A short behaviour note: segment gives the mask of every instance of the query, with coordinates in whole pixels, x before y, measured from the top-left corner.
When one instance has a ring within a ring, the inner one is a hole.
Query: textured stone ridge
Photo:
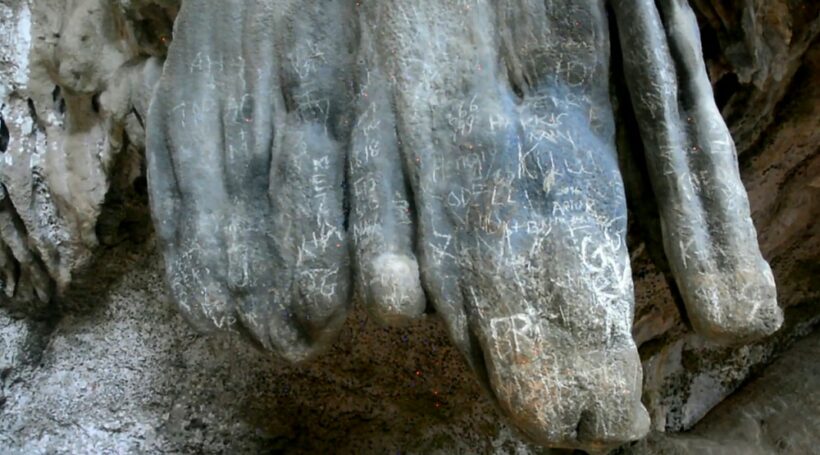
[[[411,171],[429,165],[405,159],[408,140],[400,128],[378,128],[384,124],[400,125],[407,112],[384,100],[396,84],[385,62],[392,54],[389,35],[356,61],[370,59],[371,71],[345,77],[371,82],[355,87],[345,191],[362,195],[340,211],[350,214],[346,228],[358,298],[338,331],[336,341],[308,365],[294,366],[245,346],[234,334],[200,338],[180,320],[163,283],[163,269],[148,217],[143,149],[147,99],[172,39],[171,26],[180,4],[173,1],[6,1],[0,7],[0,180],[5,186],[0,211],[5,259],[0,262],[4,298],[0,316],[0,453],[215,453],[313,453],[331,450],[340,453],[544,453],[508,426],[449,340],[459,318],[419,316],[433,300],[423,277],[431,270],[419,253],[416,221],[426,201],[412,196],[421,187]],[[817,444],[790,419],[788,410],[803,410],[802,423],[815,418],[809,394],[780,394],[783,384],[804,384],[810,392],[815,375],[796,367],[811,354],[806,341],[791,349],[792,341],[816,331],[820,293],[816,279],[820,235],[817,176],[820,136],[817,33],[819,5],[755,0],[733,7],[702,0],[693,1],[714,96],[736,142],[761,250],[770,263],[786,317],[781,332],[742,347],[719,346],[688,329],[674,303],[686,304],[693,325],[691,289],[668,269],[661,232],[664,214],[659,212],[641,159],[621,160],[630,220],[627,233],[635,292],[635,322],[631,332],[644,368],[642,402],[651,417],[653,435],[624,452],[735,453],[753,441],[770,452],[788,453]],[[642,156],[637,122],[622,113],[631,110],[628,89],[613,79],[619,150],[628,138],[632,156]],[[453,120],[434,129],[459,150],[479,143],[458,144],[469,123],[472,97],[459,109],[461,90],[440,99],[458,99],[451,112]],[[473,202],[467,192],[443,201],[450,226],[459,226],[458,209]],[[525,106],[536,77],[514,86],[512,100]],[[297,99],[288,101],[286,110],[302,121],[313,112]],[[763,370],[762,378],[715,411],[711,409]],[[292,61],[322,60],[308,50],[287,56]],[[783,406],[778,418],[768,415],[767,395]],[[378,177],[377,184],[353,186],[356,175]],[[309,65],[285,76],[297,77],[326,67]],[[461,51],[451,59],[454,68],[475,54]],[[310,88],[291,84],[283,93],[312,93]],[[460,210],[472,213],[494,210],[491,203]],[[464,276],[461,259],[446,277]],[[677,6],[677,2],[655,2],[661,13]],[[511,410],[501,410],[519,426],[526,423]],[[243,269],[233,267],[232,279],[241,286]],[[482,11],[471,10],[458,20],[473,21]],[[783,364],[763,369],[786,351]],[[471,282],[489,271],[469,270]],[[365,33],[389,32],[401,22]],[[620,50],[614,49],[610,61],[618,66]],[[669,434],[692,429],[691,436]],[[363,37],[368,23],[357,24]],[[434,21],[432,30],[449,25]],[[39,318],[15,319],[25,313]]]

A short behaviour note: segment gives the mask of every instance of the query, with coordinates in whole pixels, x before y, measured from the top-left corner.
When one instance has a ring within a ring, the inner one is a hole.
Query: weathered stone
[[[629,454],[730,454],[813,453],[818,445],[817,428],[820,422],[817,410],[820,406],[820,395],[816,394],[817,380],[820,376],[820,363],[813,361],[820,353],[820,332],[816,331],[797,344],[736,395],[724,401],[688,433],[681,435],[670,435],[656,434],[623,452]]]
[[[355,56],[355,61],[332,71],[352,84],[329,94],[346,97],[346,161],[339,164],[342,173],[342,231],[349,235],[351,279],[370,314],[383,323],[406,325],[404,329],[381,328],[355,309],[331,348],[334,326],[308,350],[330,349],[307,366],[292,366],[243,346],[231,336],[200,339],[178,323],[166,302],[157,260],[145,266],[131,262],[135,251],[114,244],[143,241],[148,233],[142,148],[148,101],[172,38],[171,27],[179,1],[62,2],[9,0],[0,5],[0,95],[0,149],[11,155],[0,161],[0,173],[9,190],[0,209],[5,255],[0,254],[5,306],[27,314],[64,316],[46,323],[0,318],[0,383],[0,451],[29,453],[174,451],[256,453],[264,450],[434,453],[473,452],[540,453],[504,427],[434,321],[444,319],[449,332],[467,333],[467,358],[485,360],[468,346],[497,347],[523,338],[482,336],[481,315],[459,318],[459,306],[443,306],[428,278],[439,279],[466,311],[470,308],[469,284],[508,311],[516,294],[525,305],[535,300],[509,289],[518,279],[500,280],[491,269],[469,266],[495,262],[503,272],[522,265],[505,257],[470,257],[470,241],[484,228],[458,213],[493,214],[504,197],[477,204],[469,191],[440,201],[445,188],[494,179],[453,169],[448,160],[485,147],[509,159],[477,162],[486,169],[518,163],[515,147],[493,146],[492,131],[467,128],[482,121],[471,109],[470,85],[512,90],[513,108],[501,111],[509,123],[521,125],[518,139],[539,128],[520,120],[540,82],[536,76],[514,85],[505,60],[543,43],[519,31],[539,30],[527,8],[499,11],[475,1],[454,17],[452,6],[436,4],[441,16],[399,5],[407,14],[390,23],[390,4],[363,3],[350,17],[353,49],[333,57]],[[757,432],[753,425],[746,441],[699,432],[697,423],[714,406],[816,326],[818,214],[814,168],[818,162],[817,46],[810,47],[818,30],[817,5],[754,0],[731,6],[695,0],[709,75],[715,83],[715,97],[737,142],[761,249],[772,264],[781,306],[789,307],[783,331],[743,347],[719,346],[687,330],[673,303],[676,277],[684,294],[694,292],[666,266],[658,211],[651,202],[660,191],[643,181],[650,173],[636,175],[643,193],[630,194],[630,247],[638,313],[633,333],[645,365],[644,400],[656,430],[674,432],[694,427],[694,435],[682,444],[654,435],[650,442],[690,452],[701,446],[730,452],[744,448]],[[652,74],[653,66],[639,67],[626,79],[617,40],[622,19],[610,24],[612,107],[623,137],[617,144],[627,189],[635,182],[626,167],[653,160],[637,126],[680,128],[682,115],[648,123],[633,115],[641,106],[622,85]],[[656,32],[665,37],[669,50],[654,56],[680,64],[675,43],[698,50],[690,34],[674,35],[675,2],[657,2]],[[466,80],[466,85],[435,85],[428,99],[412,99],[404,88],[425,87],[423,82],[391,78],[391,68],[418,69],[430,81]],[[776,319],[754,318],[745,326],[720,324],[710,337],[733,341],[770,330]],[[437,265],[425,259],[424,219],[436,221],[434,233],[453,236]],[[708,221],[727,200],[743,210],[743,198],[714,199],[708,186],[694,188],[709,210],[688,207]],[[496,52],[490,63],[503,69],[481,79],[458,67],[468,60]],[[527,367],[500,356],[494,367],[475,366],[480,376],[493,369],[524,378]],[[712,312],[697,322],[698,310],[711,309],[688,296],[685,307],[700,333],[717,319]],[[432,118],[440,147],[416,150],[428,130],[406,120]],[[266,30],[248,55],[258,55],[257,43],[299,49],[275,30]],[[736,252],[721,232],[707,230],[706,251]],[[430,160],[415,162],[414,155],[436,159],[450,178],[431,188]],[[583,359],[558,379],[595,382]],[[516,407],[502,411],[520,427],[544,424]],[[402,22],[409,17],[426,26],[412,43],[390,32],[416,31]],[[454,105],[450,112],[409,112],[395,102],[418,106]],[[777,425],[780,440],[799,440],[797,425]],[[496,221],[480,237],[490,245],[505,224]],[[755,256],[755,237],[748,231],[740,256]],[[288,54],[284,61],[322,60],[323,54]],[[305,19],[289,4],[284,22],[293,25]],[[507,248],[513,252],[529,239],[520,229]],[[537,182],[544,170],[525,166],[523,176]],[[688,110],[686,84],[679,86],[680,113]],[[594,321],[597,315],[575,312],[570,322]],[[730,295],[738,281],[730,275],[720,281]],[[465,25],[432,39],[428,31],[446,30],[454,23]],[[581,400],[567,400],[566,416],[574,413]],[[530,387],[503,383],[508,391],[524,393]],[[614,180],[595,178],[586,187],[606,186]],[[659,157],[691,156],[682,147]],[[702,171],[703,162],[693,161],[684,172]],[[107,284],[121,275],[124,280],[109,294]],[[560,349],[556,358],[573,359],[573,350]],[[571,439],[567,445],[595,445],[596,441]],[[523,218],[540,215],[538,210],[515,211]],[[686,126],[682,143],[698,139]],[[765,447],[779,447],[773,437],[760,440]],[[512,11],[523,11],[511,21],[498,21]],[[150,241],[135,247],[141,253],[154,248]],[[493,51],[494,40],[514,43]],[[240,21],[243,30],[253,30],[254,21]],[[493,30],[509,30],[512,36],[496,37]],[[280,92],[295,93],[305,86],[291,86]],[[210,98],[229,101],[230,91]],[[486,93],[482,113],[492,111]],[[647,24],[629,15],[626,24]],[[310,35],[319,16],[311,12]],[[686,80],[675,66],[675,83]],[[456,46],[441,52],[438,41]],[[566,301],[584,302],[575,292]],[[25,188],[36,188],[30,203]],[[460,39],[470,33],[483,41]],[[738,184],[735,176],[719,183]],[[183,134],[174,126],[168,137]]]
[[[626,243],[626,204],[615,144],[614,108],[611,103],[609,15],[603,1],[589,5],[473,2],[453,5],[337,2],[300,4],[300,15],[291,3],[189,1],[184,5],[148,124],[149,187],[172,289],[184,312],[200,329],[240,329],[268,349],[301,361],[331,340],[342,324],[349,295],[342,163],[349,161],[349,199],[359,288],[372,311],[387,323],[422,314],[423,292],[502,409],[527,435],[545,445],[598,448],[641,437],[649,424],[639,399],[640,361],[630,333],[634,303]],[[716,107],[703,62],[694,15],[685,2],[636,1],[613,4],[627,80],[660,213],[665,251],[695,330],[712,339],[735,342],[767,336],[781,325],[772,275],[757,246],[732,139]]]
[[[602,2],[586,6],[517,2],[504,6],[481,2],[445,6],[432,2],[416,6],[396,1],[362,6],[363,43],[373,42],[365,67],[374,69],[367,82],[392,102],[390,115],[378,116],[382,130],[396,130],[399,145],[391,157],[390,143],[383,152],[376,144],[357,152],[377,160],[402,161],[406,183],[397,185],[413,202],[414,234],[422,282],[433,307],[444,318],[455,343],[460,347],[505,414],[528,436],[544,445],[593,448],[637,438],[646,431],[648,420],[639,400],[641,376],[637,351],[630,336],[633,296],[625,241],[626,209],[614,143],[614,123],[609,98],[609,47],[607,15]],[[353,182],[381,189],[392,174],[359,177],[354,151]],[[361,212],[384,203],[375,196],[357,194],[354,187],[351,204]],[[374,228],[354,218],[351,224],[365,233]],[[390,231],[391,223],[376,225],[376,232]],[[367,102],[380,103],[367,89]]]
[[[640,0],[614,3],[617,16],[630,24],[619,28],[624,58],[624,69],[645,149],[645,156],[660,212],[664,249],[686,306],[687,316],[698,333],[715,340],[735,342],[763,337],[776,331],[782,322],[782,314],[777,304],[774,278],[758,247],[746,193],[740,179],[734,142],[716,106],[702,57],[696,20],[686,1],[662,0],[658,11],[653,1]]]
[[[113,233],[99,227],[113,222],[109,219],[99,222],[107,202],[132,192],[132,184],[143,174],[140,168],[144,131],[142,124],[154,85],[161,69],[161,62],[145,54],[130,37],[133,33],[130,23],[122,20],[123,12],[115,5],[98,0],[86,0],[69,2],[43,0],[38,2],[14,1],[7,6],[18,21],[8,43],[22,56],[14,60],[18,65],[2,88],[3,98],[4,163],[0,168],[2,199],[0,219],[0,256],[4,265],[3,298],[9,308],[38,317],[54,313],[53,308],[65,295],[77,275],[92,265],[101,245],[117,241]]]
[[[183,4],[169,56],[148,117],[148,180],[155,224],[166,261],[170,286],[183,312],[199,330],[242,328],[259,344],[291,360],[303,360],[331,341],[343,323],[351,297],[343,189],[347,143],[352,122],[353,2],[319,3],[222,1],[218,2],[190,0]]]

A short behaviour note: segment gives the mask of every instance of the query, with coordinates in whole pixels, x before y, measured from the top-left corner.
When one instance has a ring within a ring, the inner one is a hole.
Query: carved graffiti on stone
[[[634,295],[626,240],[627,205],[616,145],[616,114],[611,77],[625,81],[634,114],[661,216],[665,252],[695,330],[714,340],[735,342],[762,337],[778,329],[781,319],[770,269],[759,253],[731,137],[716,107],[703,64],[695,19],[685,0],[555,1],[506,0],[400,1],[187,0],[182,4],[166,63],[146,121],[150,198],[171,289],[185,316],[200,330],[239,330],[264,348],[297,362],[328,346],[343,324],[354,291],[381,322],[399,324],[433,308],[498,405],[520,431],[542,445],[599,449],[639,438],[648,431],[648,416],[640,401],[642,367],[631,335]],[[622,63],[621,74],[612,74],[614,59]]]

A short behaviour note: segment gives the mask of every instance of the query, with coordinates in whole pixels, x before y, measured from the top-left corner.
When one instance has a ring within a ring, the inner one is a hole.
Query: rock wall
[[[309,453],[332,450],[344,453],[542,453],[508,427],[488,400],[434,316],[400,329],[381,328],[356,304],[333,348],[308,365],[291,366],[253,349],[233,335],[201,337],[180,319],[166,290],[147,207],[144,156],[144,122],[150,87],[158,76],[178,6],[173,1],[9,0],[0,5],[0,196],[0,279],[3,295],[0,326],[0,450],[12,453],[125,453],[164,452]],[[820,192],[820,87],[819,9],[814,3],[751,0],[730,8],[719,2],[693,0],[717,101],[735,139],[761,247],[774,272],[786,321],[779,333],[754,344],[734,349],[713,345],[690,331],[676,309],[679,294],[665,272],[654,265],[658,234],[632,225],[629,238],[637,305],[633,333],[644,367],[643,403],[651,415],[654,435],[622,452],[737,453],[752,443],[760,453],[800,453],[817,439],[802,424],[816,420],[811,366],[820,318],[818,273]],[[805,385],[806,393],[785,393],[792,383]],[[773,389],[781,398],[769,406]],[[782,406],[779,418],[770,410]]]

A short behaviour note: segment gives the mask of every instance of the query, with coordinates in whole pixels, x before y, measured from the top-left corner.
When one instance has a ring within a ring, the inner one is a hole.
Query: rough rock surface
[[[0,448],[11,453],[267,452],[304,453],[334,449],[341,452],[540,453],[506,426],[434,316],[426,316],[404,328],[384,329],[356,304],[330,350],[305,366],[291,366],[246,346],[236,335],[205,337],[194,334],[176,313],[162,281],[163,270],[149,226],[142,155],[145,88],[157,75],[154,59],[164,57],[176,8],[174,2],[47,2],[6,1],[0,7],[0,72],[2,76],[0,145],[5,153],[0,170],[6,189],[2,214],[14,220],[1,235],[5,243],[4,290],[8,297],[0,321]],[[650,258],[662,251],[659,232],[633,222],[629,237],[637,303],[633,336],[644,366],[643,401],[656,432],[645,442],[625,451],[672,447],[682,453],[737,452],[753,433],[765,452],[797,453],[808,441],[800,427],[759,414],[777,381],[804,381],[806,394],[779,394],[786,407],[816,412],[805,398],[816,375],[788,366],[811,357],[810,338],[791,349],[792,341],[812,332],[820,316],[818,308],[818,168],[818,69],[818,7],[810,3],[750,1],[733,8],[702,0],[692,2],[700,21],[705,55],[718,102],[739,148],[741,176],[746,184],[761,248],[772,267],[787,321],[776,335],[740,348],[717,346],[688,330],[676,310],[679,292],[669,270],[658,270]],[[747,421],[737,433],[724,432],[742,415],[755,415],[778,428],[769,433]],[[631,219],[659,216],[653,209],[630,203]],[[700,422],[711,409],[743,385],[742,391]],[[692,428],[691,437],[662,435]],[[392,290],[397,284],[377,277],[373,280]],[[419,313],[411,295],[409,314]],[[742,385],[763,370],[760,381]],[[100,26],[106,14],[114,28]],[[786,352],[769,371],[763,368]],[[399,263],[403,270],[414,271],[414,265]],[[39,318],[17,319],[21,313]]]
[[[16,312],[42,317],[55,312],[81,270],[91,267],[100,245],[118,243],[121,229],[129,230],[129,224],[143,222],[144,217],[130,210],[130,199],[136,198],[143,166],[144,133],[143,122],[154,83],[161,69],[148,43],[138,38],[143,22],[125,20],[125,11],[100,0],[75,1],[3,2],[4,63],[2,87],[2,139],[3,165],[0,169],[2,230],[0,248],[6,306]],[[171,31],[155,25],[150,36],[157,40]]]
[[[623,452],[631,454],[684,454],[693,453],[716,454],[763,454],[783,453],[806,454],[816,452],[820,436],[816,431],[820,422],[817,411],[820,406],[820,395],[816,391],[820,363],[813,361],[820,353],[820,332],[816,331],[798,343],[740,391],[720,404],[689,433],[662,437],[655,435]]]

